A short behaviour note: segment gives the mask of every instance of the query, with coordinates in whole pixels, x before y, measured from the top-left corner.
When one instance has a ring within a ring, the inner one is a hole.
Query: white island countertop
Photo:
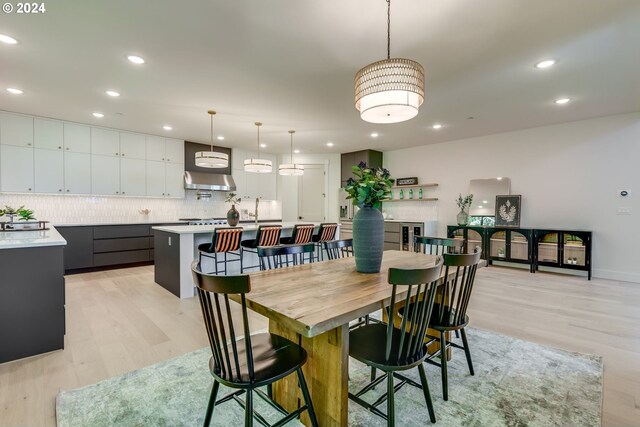
[[[151,228],[155,230],[178,234],[189,234],[212,233],[214,228],[228,228],[228,225],[213,226],[211,225],[178,225],[174,226],[156,226]],[[298,222],[287,222],[259,223],[258,226],[267,226],[271,225],[280,226],[284,229],[292,229],[297,224],[313,224],[318,227],[321,223],[313,222],[304,222],[300,221]],[[255,231],[258,227],[253,223],[251,224],[242,224],[237,228],[242,228],[247,231]]]
[[[36,230],[14,231],[4,231],[0,232],[0,249],[6,249],[25,248],[49,246],[62,246],[67,244],[67,242],[53,226],[49,226],[49,230]]]

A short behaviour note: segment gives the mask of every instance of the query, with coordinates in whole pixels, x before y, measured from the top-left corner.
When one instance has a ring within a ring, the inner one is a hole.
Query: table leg
[[[348,325],[343,325],[313,338],[304,337],[283,327],[271,320],[269,327],[270,332],[284,337],[300,344],[308,353],[307,363],[303,366],[303,370],[317,417],[320,426],[347,426],[348,410]],[[273,391],[275,400],[288,410],[295,410],[303,401],[295,375],[291,375],[273,384]],[[306,425],[311,425],[306,411],[301,417],[301,421]]]

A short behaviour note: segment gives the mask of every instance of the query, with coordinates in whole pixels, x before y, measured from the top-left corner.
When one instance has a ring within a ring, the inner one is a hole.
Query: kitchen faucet
[[[255,208],[255,212],[253,213],[248,213],[249,217],[251,217],[253,216],[255,220],[255,224],[257,227],[258,223],[258,209],[260,198],[261,197],[257,197],[256,200]]]

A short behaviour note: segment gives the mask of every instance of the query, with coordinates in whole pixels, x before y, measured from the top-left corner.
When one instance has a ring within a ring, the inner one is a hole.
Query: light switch
[[[171,246],[172,244],[172,237],[168,237],[168,246]]]

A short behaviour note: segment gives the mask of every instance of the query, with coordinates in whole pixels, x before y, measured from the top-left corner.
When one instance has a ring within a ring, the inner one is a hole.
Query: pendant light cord
[[[293,132],[290,131],[290,161],[292,165],[293,163]]]
[[[391,0],[386,0],[388,4],[388,8],[387,19],[388,17],[387,24],[388,33],[387,42],[387,59],[390,59],[390,12],[390,4]]]
[[[257,132],[258,154],[258,158],[260,158],[260,132],[259,130],[262,123],[258,122],[255,122],[255,124],[257,127]]]

